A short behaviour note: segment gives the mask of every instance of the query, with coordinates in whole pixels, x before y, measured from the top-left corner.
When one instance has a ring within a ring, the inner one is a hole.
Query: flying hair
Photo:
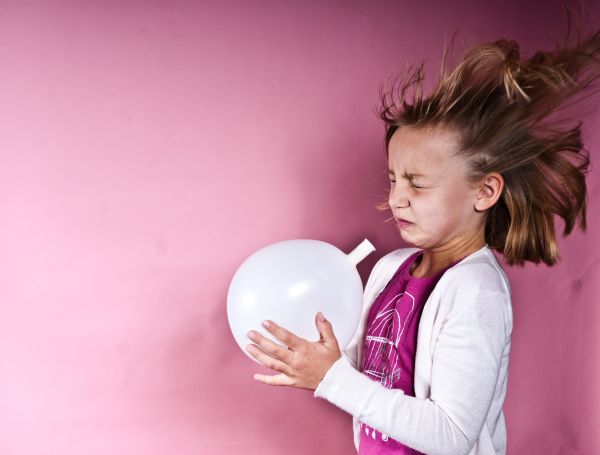
[[[522,58],[519,43],[505,38],[478,44],[467,49],[449,74],[446,70],[447,55],[456,35],[444,52],[435,86],[427,96],[423,95],[424,62],[380,88],[380,106],[378,114],[385,124],[385,145],[386,153],[392,136],[396,130],[405,126],[416,128],[441,128],[458,133],[459,146],[455,154],[465,159],[470,173],[467,178],[472,182],[480,181],[488,172],[499,172],[505,181],[499,201],[486,211],[485,240],[490,247],[503,255],[509,265],[523,265],[525,261],[553,266],[560,258],[556,237],[554,215],[558,215],[564,222],[563,236],[569,235],[578,221],[582,231],[586,232],[586,175],[590,169],[589,151],[584,147],[581,131],[583,108],[596,106],[593,96],[600,92],[600,30],[583,37],[578,28],[575,43],[571,42],[572,21],[570,9],[564,3],[567,19],[567,31],[562,45],[555,40],[555,48],[548,51],[538,51],[528,58]],[[376,205],[378,210],[390,210],[387,200]],[[412,88],[412,98],[408,97],[408,90]]]

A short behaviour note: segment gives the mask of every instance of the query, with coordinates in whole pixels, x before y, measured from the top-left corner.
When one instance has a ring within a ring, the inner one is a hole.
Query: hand
[[[288,348],[277,344],[265,337],[254,331],[250,331],[248,335],[260,348],[253,344],[246,345],[248,352],[261,363],[271,369],[282,373],[275,375],[265,375],[255,374],[253,378],[269,385],[284,385],[315,390],[329,369],[341,356],[341,352],[330,322],[326,320],[321,321],[317,315],[316,324],[322,338],[317,342],[311,342],[294,334],[270,321],[266,321],[269,326],[265,328],[278,339],[282,341]]]

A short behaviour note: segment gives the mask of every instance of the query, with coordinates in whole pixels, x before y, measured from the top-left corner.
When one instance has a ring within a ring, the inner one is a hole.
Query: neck
[[[441,270],[471,254],[483,248],[486,244],[484,239],[476,239],[478,240],[466,243],[462,242],[454,246],[447,246],[430,249],[423,249],[422,257],[417,259],[411,266],[410,271],[411,275],[418,278],[423,278],[432,276]]]

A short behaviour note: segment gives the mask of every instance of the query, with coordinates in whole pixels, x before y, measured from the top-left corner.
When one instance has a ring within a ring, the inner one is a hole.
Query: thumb
[[[333,332],[332,324],[324,317],[323,313],[319,312],[318,311],[316,319],[317,327],[321,336],[321,341],[325,343],[325,344],[329,344],[333,343],[337,344],[337,340]]]

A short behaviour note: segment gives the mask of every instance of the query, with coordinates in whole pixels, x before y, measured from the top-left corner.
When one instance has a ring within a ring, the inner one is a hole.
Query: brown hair
[[[500,173],[505,181],[503,192],[495,205],[486,211],[485,240],[489,247],[503,254],[509,265],[522,265],[526,261],[552,266],[560,259],[554,224],[554,213],[565,221],[563,236],[569,235],[578,217],[582,231],[586,231],[586,203],[587,193],[585,174],[589,172],[589,153],[583,146],[580,128],[583,122],[576,120],[575,126],[565,127],[565,123],[573,118],[550,119],[565,108],[567,100],[573,106],[575,98],[582,99],[599,90],[593,83],[600,78],[600,29],[582,40],[579,33],[575,45],[568,46],[571,19],[567,8],[568,23],[565,44],[550,51],[539,51],[527,59],[521,59],[518,42],[502,38],[490,43],[481,43],[466,50],[457,66],[449,75],[445,75],[444,68],[448,47],[444,52],[437,83],[429,97],[422,96],[423,64],[413,70],[409,69],[406,76],[394,79],[389,90],[380,89],[381,103],[379,114],[386,127],[385,141],[386,155],[390,139],[395,131],[403,126],[448,128],[459,133],[459,155],[465,158],[471,172],[468,178],[474,183],[491,171]],[[381,210],[390,210],[386,200],[375,207]],[[406,101],[406,92],[413,87],[412,103]]]

